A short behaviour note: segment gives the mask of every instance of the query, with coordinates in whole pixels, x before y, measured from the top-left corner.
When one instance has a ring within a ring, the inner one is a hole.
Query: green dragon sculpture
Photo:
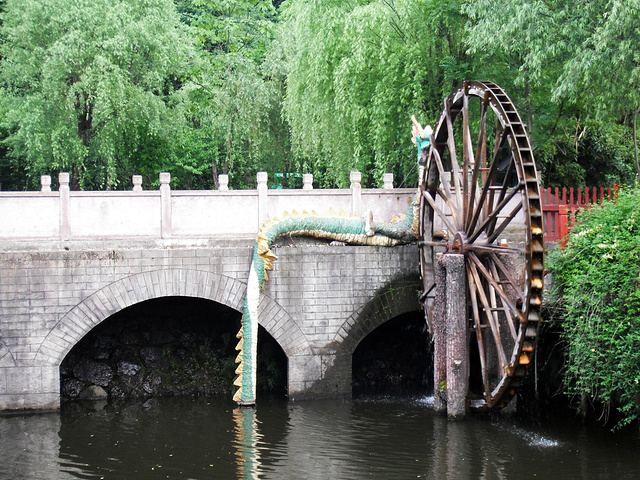
[[[273,263],[277,258],[271,249],[274,241],[281,235],[303,235],[343,242],[354,245],[377,246],[392,246],[414,242],[418,239],[419,194],[417,194],[406,213],[393,218],[389,224],[381,223],[374,223],[371,214],[364,220],[357,215],[349,216],[344,212],[337,213],[331,210],[323,217],[314,212],[298,214],[297,212],[285,213],[282,219],[274,218],[263,225],[257,237],[248,281],[240,332],[236,335],[239,340],[236,348],[239,352],[236,359],[237,366],[234,384],[237,388],[233,399],[241,405],[255,405],[256,389],[258,318],[258,306],[261,292],[268,278],[267,271],[273,269]],[[423,127],[412,115],[412,141],[418,148],[419,181],[421,185],[427,151],[430,146],[432,130],[430,126]]]
[[[370,215],[364,220],[357,215],[349,216],[344,212],[337,213],[331,210],[325,215],[319,215],[315,212],[285,213],[281,219],[274,218],[264,223],[257,237],[247,286],[247,290],[240,330],[237,335],[239,342],[236,348],[239,352],[236,359],[237,366],[234,386],[238,387],[233,399],[241,405],[254,405],[256,395],[256,371],[258,324],[258,306],[261,292],[268,278],[267,270],[273,270],[273,263],[277,258],[270,248],[278,237],[285,235],[301,235],[338,241],[354,245],[379,246],[392,246],[409,243],[418,240],[418,198],[416,197],[405,214],[394,218],[389,224],[374,223]]]

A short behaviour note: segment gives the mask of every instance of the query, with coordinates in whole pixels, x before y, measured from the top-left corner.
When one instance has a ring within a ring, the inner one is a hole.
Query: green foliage
[[[606,413],[611,407],[617,407],[622,416],[618,428],[640,418],[640,189],[621,191],[615,202],[605,203],[602,207],[580,213],[578,223],[570,234],[567,248],[552,253],[550,270],[557,285],[557,299],[561,307],[561,323],[566,356],[565,382],[569,393],[580,398],[586,397],[604,403]]]
[[[574,9],[574,16],[589,19],[588,29],[584,29],[576,38],[574,50],[557,82],[557,87],[553,93],[556,98],[579,98],[586,89],[593,104],[596,108],[594,113],[598,118],[610,121],[622,120],[633,128],[635,173],[640,180],[640,161],[638,157],[637,128],[637,118],[640,111],[640,31],[637,26],[640,15],[640,0],[619,0],[590,2],[584,16],[581,9]]]
[[[489,79],[503,86],[527,123],[544,186],[606,185],[631,182],[638,171],[637,121],[640,110],[640,39],[637,27],[640,0],[595,0],[580,6],[566,0],[356,0],[348,2],[333,0],[144,0],[0,0],[0,188],[18,189],[37,188],[39,175],[70,171],[73,189],[130,188],[130,175],[142,173],[145,185],[156,185],[159,171],[171,172],[173,188],[216,188],[218,173],[229,173],[232,188],[252,188],[257,170],[282,175],[285,186],[289,174],[313,173],[317,187],[348,186],[351,169],[363,172],[363,186],[381,185],[383,173],[393,172],[398,186],[414,186],[417,179],[414,148],[409,140],[410,116],[414,114],[424,123],[435,124],[442,109],[442,101],[461,81],[472,78]]]
[[[272,36],[276,11],[271,0],[177,0],[176,3],[185,23],[193,26],[199,42],[205,50],[215,54],[241,54],[259,64],[265,55]]]
[[[308,2],[292,0],[286,4],[280,42],[284,45],[289,68],[284,113],[291,126],[293,144],[299,156],[308,159],[316,174],[322,174],[321,184],[347,186],[350,169],[363,172],[363,184],[380,184],[383,173],[392,171],[401,184],[412,186],[417,178],[414,159],[414,148],[409,140],[410,115],[414,114],[425,122],[434,123],[441,108],[442,92],[451,90],[452,79],[445,77],[440,65],[446,62],[458,64],[461,47],[460,33],[463,22],[458,1],[441,2],[418,0],[340,2],[331,0]]]
[[[628,127],[615,123],[613,124],[591,119],[583,123],[576,119],[574,128],[569,130],[568,125],[562,126],[553,138],[540,145],[536,152],[536,160],[541,172],[542,183],[547,187],[562,186],[611,186],[615,184],[633,184],[635,175],[633,163],[632,133]]]
[[[497,60],[508,63],[516,84],[522,85],[545,81],[552,68],[557,68],[557,63],[567,48],[567,34],[572,34],[571,25],[563,25],[568,20],[567,13],[568,2],[558,1],[544,2],[532,0],[516,0],[505,3],[497,0],[476,0],[467,3],[464,8],[470,19],[468,27],[469,36],[467,40],[470,52],[479,54],[493,63]]]
[[[281,171],[273,160],[274,154],[288,150],[288,128],[282,130],[279,98],[283,95],[272,87],[272,80],[263,66],[273,62],[266,59],[268,49],[271,45],[276,21],[276,12],[271,1],[215,0],[184,0],[177,3],[184,19],[191,26],[201,50],[202,63],[193,80],[200,87],[190,92],[189,114],[197,133],[192,133],[189,140],[180,156],[195,160],[194,169],[200,168],[200,172],[210,169],[215,184],[219,172],[228,174],[233,188],[248,188],[254,186],[256,173],[261,170],[272,174]],[[204,150],[207,156],[197,155]]]
[[[8,0],[5,6],[2,29],[4,39],[0,77],[2,88],[0,95],[4,115],[2,125],[10,134],[5,141],[13,158],[27,159],[28,172],[34,179],[41,174],[63,170],[71,171],[76,187],[112,188],[118,185],[118,171],[143,173],[152,168],[155,159],[170,156],[173,142],[185,125],[176,98],[195,52],[186,28],[179,23],[173,2],[169,0],[149,0],[142,2],[131,0],[55,0],[44,2],[33,0]]]
[[[628,172],[639,171],[637,153],[632,147],[638,108],[638,76],[640,71],[637,24],[640,2],[636,0],[626,2],[605,0],[590,1],[579,6],[567,0],[542,1],[532,0],[515,0],[507,3],[496,0],[476,0],[468,2],[464,8],[470,19],[467,27],[469,52],[478,57],[473,63],[477,76],[491,78],[505,88],[516,102],[528,125],[545,186],[574,186],[578,184],[593,185],[600,181],[627,183],[633,181]],[[601,172],[604,150],[612,158],[605,168],[605,175],[592,176],[591,172]]]

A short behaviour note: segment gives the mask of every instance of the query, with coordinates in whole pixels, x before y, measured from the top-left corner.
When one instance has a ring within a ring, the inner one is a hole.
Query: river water
[[[420,479],[640,479],[640,436],[637,430],[612,433],[602,426],[586,426],[572,417],[552,421],[534,422],[507,416],[477,416],[455,423],[434,414],[430,397],[347,401],[311,401],[307,402],[263,401],[255,408],[237,408],[234,403],[197,398],[158,399],[115,406],[95,402],[66,405],[57,413],[0,416],[0,479],[204,479]]]

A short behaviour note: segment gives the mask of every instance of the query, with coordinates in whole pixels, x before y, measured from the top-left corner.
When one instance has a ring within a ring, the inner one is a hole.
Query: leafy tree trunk
[[[527,122],[529,130],[529,135],[531,135],[533,131],[533,114],[530,95],[530,85],[528,81],[525,81],[524,92],[525,101],[527,117]]]
[[[217,190],[219,189],[219,184],[218,173],[217,164],[215,159],[213,159],[212,162],[212,175],[213,179],[214,189]]]
[[[637,128],[637,118],[640,111],[640,107],[634,111],[633,122],[633,135],[634,151],[634,155],[636,170],[636,183],[640,183],[640,164],[638,156],[638,151]]]
[[[69,186],[70,190],[77,191],[81,190],[81,182],[82,172],[80,166],[75,162],[71,167],[70,177],[69,182]]]

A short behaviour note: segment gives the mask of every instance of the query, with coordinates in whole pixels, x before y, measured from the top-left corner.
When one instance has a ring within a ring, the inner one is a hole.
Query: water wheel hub
[[[460,231],[455,234],[454,238],[453,243],[450,247],[450,251],[454,253],[461,254],[466,254],[466,249],[467,239],[465,233]]]

